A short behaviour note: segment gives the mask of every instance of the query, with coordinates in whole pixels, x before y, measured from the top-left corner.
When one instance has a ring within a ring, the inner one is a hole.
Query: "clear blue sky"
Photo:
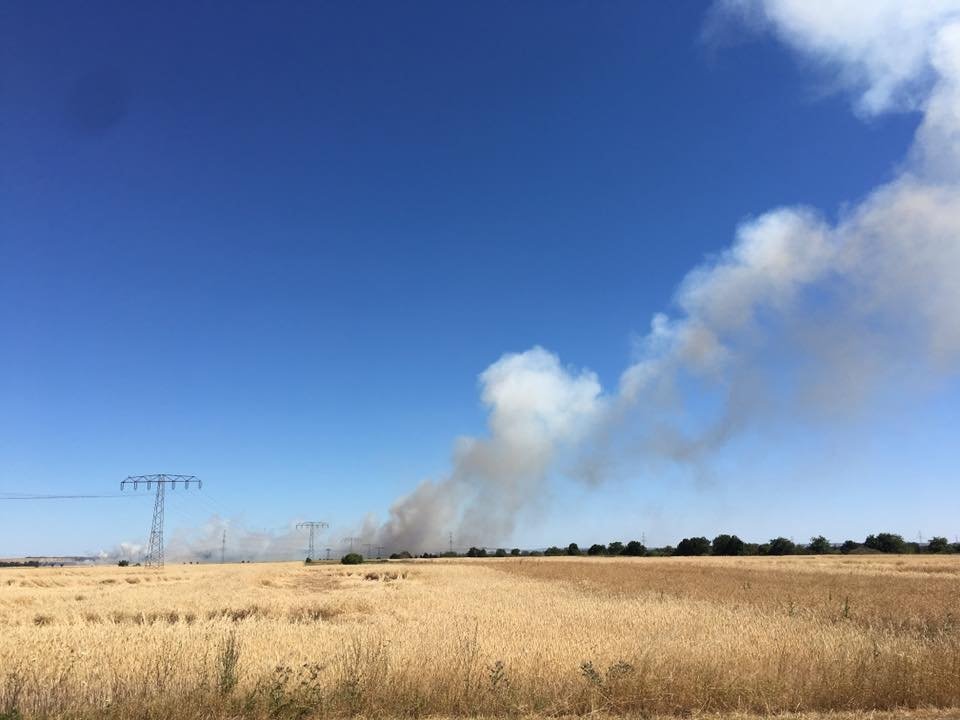
[[[823,95],[818,78],[769,37],[712,48],[700,40],[707,5],[694,2],[224,3],[5,3],[0,11],[0,492],[114,492],[128,473],[193,473],[205,479],[204,500],[174,503],[168,522],[187,524],[217,510],[258,529],[313,515],[346,527],[448,466],[453,437],[485,431],[476,375],[504,353],[541,345],[613,386],[652,314],[669,307],[675,287],[691,267],[729,244],[738,221],[782,203],[809,203],[830,215],[894,174],[919,120],[909,113],[859,120],[844,94]],[[514,540],[531,545],[646,536],[657,543],[726,530],[751,539],[824,532],[837,539],[889,528],[906,534],[959,532],[954,481],[958,389],[951,385],[914,406],[828,432],[786,426],[761,441],[746,436],[725,449],[701,478],[679,467],[637,468],[636,479],[591,491],[560,479],[538,515]],[[146,535],[150,501],[111,499],[67,502],[0,502],[0,554],[84,552]]]

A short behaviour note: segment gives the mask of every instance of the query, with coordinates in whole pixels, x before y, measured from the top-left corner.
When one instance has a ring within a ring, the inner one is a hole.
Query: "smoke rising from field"
[[[843,412],[874,395],[878,388],[957,371],[960,354],[960,39],[960,2],[903,3],[896,0],[838,3],[813,0],[727,1],[714,6],[708,29],[732,20],[771,32],[854,94],[856,112],[866,117],[893,111],[917,111],[923,115],[915,140],[897,177],[840,214],[834,223],[809,206],[779,207],[741,224],[729,249],[691,271],[679,284],[672,312],[655,315],[615,390],[604,394],[594,373],[564,367],[557,357],[541,347],[502,357],[480,376],[481,394],[489,413],[489,436],[457,440],[450,474],[424,483],[395,503],[385,524],[367,530],[389,549],[442,549],[447,531],[453,529],[460,545],[508,540],[519,512],[536,501],[552,472],[562,470],[594,482],[602,480],[612,454],[640,454],[698,462],[739,431],[781,411],[822,413]]]
[[[463,437],[455,443],[453,472],[442,481],[424,481],[411,494],[397,501],[390,510],[390,518],[378,531],[379,542],[389,548],[419,549],[440,547],[447,530],[456,528],[458,543],[483,543],[485,539],[510,537],[517,513],[536,499],[557,456],[566,447],[574,446],[585,439],[602,413],[601,387],[596,375],[588,371],[576,372],[563,367],[556,356],[537,346],[523,353],[505,355],[481,374],[482,400],[489,410],[489,436],[485,438]]]

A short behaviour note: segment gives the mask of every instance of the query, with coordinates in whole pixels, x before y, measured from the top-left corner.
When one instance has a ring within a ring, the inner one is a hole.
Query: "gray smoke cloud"
[[[389,549],[432,550],[443,547],[447,531],[454,531],[460,544],[504,541],[510,537],[519,513],[536,501],[554,472],[563,471],[597,483],[622,459],[653,455],[676,461],[700,462],[735,434],[777,412],[846,412],[895,380],[902,385],[956,372],[960,358],[960,36],[960,1],[906,3],[895,0],[839,3],[814,0],[731,0],[714,6],[709,26],[732,19],[773,33],[802,56],[821,66],[856,97],[855,110],[865,117],[898,110],[923,114],[915,140],[895,180],[877,188],[832,223],[811,207],[779,207],[741,224],[730,247],[688,274],[679,285],[672,313],[655,314],[616,390],[605,394],[593,372],[565,368],[556,356],[539,347],[502,357],[480,376],[483,400],[489,411],[489,436],[458,439],[449,476],[423,483],[392,506],[386,523],[365,528]]]

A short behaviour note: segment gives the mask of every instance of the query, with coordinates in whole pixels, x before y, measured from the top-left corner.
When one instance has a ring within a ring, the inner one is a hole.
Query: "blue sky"
[[[920,119],[914,112],[858,118],[846,93],[824,93],[825,78],[768,36],[728,37],[723,44],[702,42],[705,3],[568,2],[225,4],[12,3],[0,12],[0,492],[115,492],[125,475],[158,472],[192,473],[204,478],[203,500],[171,502],[170,524],[190,525],[217,511],[253,528],[275,528],[310,515],[346,528],[448,467],[454,437],[485,432],[476,376],[504,353],[542,345],[572,366],[595,370],[604,386],[613,387],[654,313],[669,309],[677,284],[692,267],[729,245],[738,222],[781,204],[803,203],[832,215],[896,173]],[[700,468],[647,463],[597,490],[559,477],[511,541],[530,545],[635,537],[666,544],[687,534],[731,531],[751,539],[824,532],[838,539],[884,529],[954,535],[957,386],[947,380],[920,398],[825,427],[785,421],[767,433],[746,433]],[[148,499],[0,503],[0,554],[85,552],[146,535],[150,509]]]

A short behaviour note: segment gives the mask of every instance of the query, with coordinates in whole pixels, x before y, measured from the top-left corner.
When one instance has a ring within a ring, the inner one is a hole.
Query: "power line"
[[[95,499],[118,498],[124,497],[133,499],[138,495],[104,494],[5,494],[0,494],[0,501],[23,501],[46,500],[81,499]]]

